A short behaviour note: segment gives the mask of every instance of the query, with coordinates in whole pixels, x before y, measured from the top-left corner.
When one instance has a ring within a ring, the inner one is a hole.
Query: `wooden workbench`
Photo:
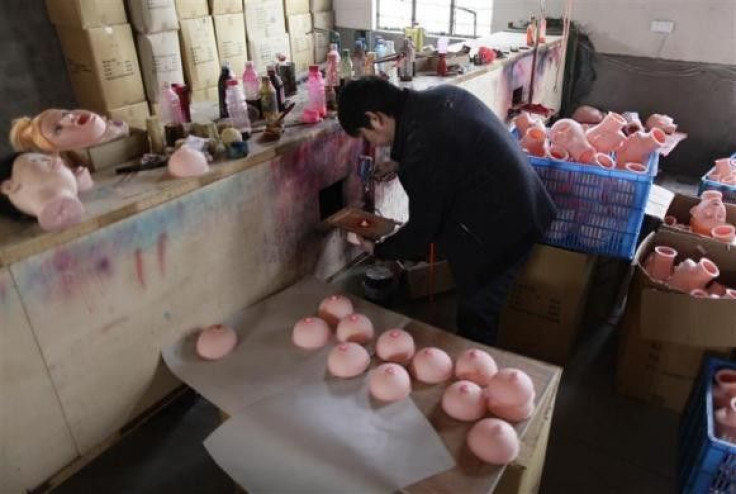
[[[16,492],[34,488],[66,466],[100,452],[108,441],[180,385],[160,363],[160,349],[192,328],[211,323],[294,282],[308,273],[323,279],[345,266],[358,254],[338,232],[323,229],[319,192],[339,182],[345,207],[360,200],[360,183],[354,171],[358,156],[364,151],[361,143],[344,135],[334,120],[311,127],[290,129],[278,144],[261,145],[251,140],[251,154],[245,159],[216,164],[202,177],[172,180],[161,170],[124,176],[96,175],[96,187],[82,196],[87,212],[81,223],[59,233],[42,232],[36,225],[0,219],[0,388],[2,392],[0,435],[4,455],[0,460],[0,492]],[[412,87],[421,88],[441,83],[461,84],[505,118],[513,90],[528,84],[531,52],[520,52],[457,78],[418,77]],[[559,103],[562,51],[559,40],[552,38],[541,50],[536,93],[543,104],[554,107]],[[406,220],[407,198],[396,181],[376,188],[376,203],[383,215]]]

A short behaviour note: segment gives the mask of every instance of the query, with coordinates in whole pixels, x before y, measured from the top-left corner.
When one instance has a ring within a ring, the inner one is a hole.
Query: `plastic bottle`
[[[277,93],[268,76],[262,76],[260,92],[261,109],[264,119],[270,120],[277,118],[278,112]]]
[[[339,71],[340,55],[337,49],[337,44],[330,44],[330,50],[327,55],[326,78],[326,84],[330,87],[335,87],[339,86]]]
[[[365,49],[363,39],[359,39],[355,41],[353,52],[351,56],[355,78],[359,78],[364,75],[365,57]]]
[[[387,48],[385,42],[382,37],[377,37],[374,50],[376,54],[377,59],[380,59],[388,55]],[[377,69],[379,76],[381,72],[386,72],[385,68],[384,63],[379,63]]]
[[[159,98],[159,109],[161,122],[165,125],[172,125],[183,124],[184,120],[179,97],[168,82],[163,83],[161,92]]]
[[[255,101],[259,99],[259,91],[260,87],[258,75],[252,61],[248,61],[245,66],[245,70],[243,74],[243,87],[247,101]]]
[[[225,101],[226,97],[226,93],[228,82],[232,77],[229,62],[224,62],[226,63],[222,65],[221,72],[218,82],[218,94],[220,113],[220,118],[228,118],[226,102]]]
[[[402,60],[401,65],[400,77],[402,81],[412,81],[415,74],[415,66],[416,54],[413,41],[411,37],[406,37],[404,40],[402,50],[404,57]]]
[[[541,43],[545,43],[546,41],[546,19],[547,18],[543,17],[540,20],[539,24],[538,37],[538,42]]]
[[[534,46],[535,42],[536,28],[536,22],[534,17],[531,17],[531,21],[527,27],[526,36],[526,40],[527,46]]]
[[[310,65],[309,70],[307,84],[308,102],[304,110],[303,119],[304,123],[315,123],[321,121],[326,114],[327,110],[326,106],[325,89],[324,82],[318,65]]]
[[[283,81],[277,72],[275,66],[269,66],[267,69],[267,73],[271,83],[276,91],[277,99],[277,103],[278,111],[280,112],[284,111],[286,103],[286,99]]]
[[[245,96],[237,80],[232,79],[228,81],[226,97],[227,108],[230,120],[233,126],[243,134],[250,134],[251,126]]]
[[[353,79],[353,66],[349,50],[344,48],[340,66],[340,85],[342,86],[348,82]]]

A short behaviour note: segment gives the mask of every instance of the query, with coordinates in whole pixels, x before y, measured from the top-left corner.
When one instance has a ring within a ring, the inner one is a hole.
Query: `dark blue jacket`
[[[461,292],[471,293],[514,264],[541,238],[556,215],[555,207],[536,173],[505,126],[487,106],[469,92],[455,86],[441,86],[425,91],[404,90],[391,156],[399,165],[398,176],[409,197],[409,220],[398,232],[376,245],[375,256],[386,259],[415,259],[427,253],[429,242],[435,242],[449,261],[457,287]]]

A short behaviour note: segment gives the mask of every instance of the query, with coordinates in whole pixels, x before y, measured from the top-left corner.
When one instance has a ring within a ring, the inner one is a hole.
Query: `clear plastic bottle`
[[[248,114],[248,110],[245,96],[237,80],[232,79],[228,81],[226,97],[227,108],[231,124],[243,134],[250,134],[251,130],[251,123]]]
[[[165,125],[175,125],[184,123],[184,118],[179,97],[169,83],[165,82],[162,86],[161,92],[159,96],[159,109],[161,122]]]
[[[383,38],[377,37],[374,49],[377,59],[380,59],[388,55],[388,49]],[[385,63],[379,63],[377,67],[377,72],[380,76],[381,72],[386,73]]]
[[[340,66],[340,78],[341,86],[352,80],[353,76],[353,65],[349,50],[344,48]]]
[[[268,76],[262,76],[261,79],[260,97],[261,105],[261,110],[264,118],[268,121],[277,118],[278,114],[277,93]]]
[[[243,75],[243,87],[247,101],[255,101],[259,99],[259,93],[260,85],[257,72],[252,61],[247,61]]]
[[[362,39],[355,40],[355,42],[353,51],[351,57],[353,65],[354,74],[356,78],[360,78],[364,75],[365,57],[365,49],[364,44]]]
[[[321,117],[325,117],[327,112],[326,104],[324,79],[323,78],[318,65],[311,65],[309,69],[307,84],[308,95],[309,99],[307,107],[310,110],[317,113]]]

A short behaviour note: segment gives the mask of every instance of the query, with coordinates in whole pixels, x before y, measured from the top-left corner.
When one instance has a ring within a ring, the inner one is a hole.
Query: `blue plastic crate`
[[[727,185],[708,179],[708,176],[713,172],[714,168],[711,168],[701,179],[698,194],[699,197],[704,190],[717,190],[722,192],[724,202],[736,204],[736,186]],[[736,152],[729,158],[736,159]]]
[[[678,439],[677,472],[680,492],[690,494],[717,493],[730,493],[736,491],[736,445],[717,438],[714,429],[712,388],[715,371],[725,368],[736,369],[736,362],[709,357],[705,362],[682,418]]]

